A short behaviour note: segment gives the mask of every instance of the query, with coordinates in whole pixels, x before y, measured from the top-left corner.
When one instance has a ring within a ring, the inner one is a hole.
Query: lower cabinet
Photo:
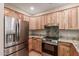
[[[71,52],[72,54],[72,56],[79,56],[79,54],[73,45],[72,44],[72,48],[71,46],[73,52]]]
[[[42,42],[40,41],[43,41],[39,38],[31,38],[33,39],[29,39],[29,51],[33,50],[38,52],[41,53],[42,51]]]
[[[73,44],[65,42],[59,42],[58,47],[58,55],[61,56],[78,56],[78,52],[76,51],[74,46],[73,45]]]
[[[41,43],[42,45],[41,39],[37,38],[38,39],[34,39],[33,42],[33,50],[34,50],[41,53],[42,52],[41,48],[42,50]]]
[[[70,46],[65,45],[61,43],[58,48],[59,48],[59,52],[58,55],[63,56],[68,56],[72,54],[70,54],[71,52]]]
[[[33,39],[29,38],[29,52],[33,49],[32,44],[32,40]]]

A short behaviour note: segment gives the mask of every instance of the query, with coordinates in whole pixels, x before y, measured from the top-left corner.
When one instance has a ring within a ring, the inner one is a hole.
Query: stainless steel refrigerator
[[[5,33],[4,46],[4,55],[7,56],[27,56],[28,54],[28,47],[29,33],[29,22],[25,21],[21,19],[19,19],[9,16],[4,16],[5,23],[4,21],[5,27],[4,25],[5,29]]]

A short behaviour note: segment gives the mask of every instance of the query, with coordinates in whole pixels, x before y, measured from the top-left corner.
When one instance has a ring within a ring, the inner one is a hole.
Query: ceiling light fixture
[[[32,5],[30,8],[33,12],[34,8]]]

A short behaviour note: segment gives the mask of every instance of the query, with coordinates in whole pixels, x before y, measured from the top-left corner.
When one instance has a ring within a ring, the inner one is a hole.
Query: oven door
[[[52,56],[57,56],[58,54],[58,46],[56,45],[46,43],[42,43],[42,51],[47,54],[54,55]]]

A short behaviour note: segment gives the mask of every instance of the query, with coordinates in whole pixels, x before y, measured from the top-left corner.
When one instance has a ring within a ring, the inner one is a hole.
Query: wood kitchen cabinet
[[[70,9],[69,9],[57,12],[57,23],[59,23],[59,28],[62,29],[78,29],[78,25],[77,12],[77,8],[72,8]]]
[[[11,10],[7,8],[4,8],[4,15],[9,16],[11,16]]]
[[[37,19],[36,22],[36,27],[37,25],[36,29],[44,29],[45,21],[45,17],[42,15],[35,18]]]
[[[41,53],[42,52],[41,48],[42,49],[41,45],[42,43],[40,39],[39,38],[37,39],[33,39],[33,44],[32,42],[33,46],[32,45],[33,49],[34,50],[38,52]]]
[[[64,29],[68,29],[68,19],[69,21],[68,16],[68,10],[65,10],[63,11],[64,15],[64,20],[63,18],[64,22]]]
[[[78,29],[78,25],[77,12],[77,8],[72,8],[68,10],[68,29]]]
[[[44,20],[42,16],[38,16],[37,18],[36,16],[36,29],[43,29],[43,20]]]
[[[66,43],[60,43],[58,47],[58,55],[61,56],[70,56],[71,54],[71,49],[70,44]]]
[[[52,22],[52,14],[47,14],[47,24],[51,24]]]
[[[34,38],[32,42],[34,43],[32,43],[33,49],[33,50],[37,51],[37,40]]]
[[[45,16],[43,14],[41,17],[41,29],[44,29],[45,23]]]
[[[43,27],[42,17],[41,16],[38,16],[34,17],[30,17],[29,24],[29,29],[32,30],[36,30],[44,28]]]
[[[73,7],[75,8],[71,8],[67,9],[54,12],[42,15],[41,15],[34,17],[33,19],[37,19],[35,20],[30,20],[31,21],[30,24],[30,28],[33,29],[44,29],[44,25],[53,23],[54,24],[59,24],[59,29],[79,29],[79,7]],[[31,19],[33,18],[32,17],[31,16],[30,19]],[[33,22],[32,23],[32,21],[33,21]]]
[[[14,17],[16,18],[16,12],[8,8],[4,8],[4,15]]]
[[[24,20],[24,15],[20,13],[17,13],[17,15],[18,19],[23,20]]]
[[[30,17],[26,15],[24,15],[24,21],[29,21]]]
[[[38,38],[37,41],[37,49],[36,50],[41,53],[42,51],[42,42],[40,38]]]
[[[68,10],[64,10],[64,11],[57,12],[57,22],[59,25],[59,29],[69,29],[68,26]]]
[[[33,39],[29,39],[29,52],[33,50],[38,52],[41,53],[42,52],[41,48],[42,50],[42,42],[40,38],[31,38]]]
[[[56,13],[52,13],[51,16],[53,18],[49,18],[51,19],[51,23],[56,24],[57,24],[57,13],[55,12]]]
[[[45,21],[45,16],[41,15],[43,16],[30,17],[29,26],[30,24],[30,30],[33,30],[44,29]]]
[[[64,11],[60,11],[62,12],[57,12],[57,22],[59,25],[59,29],[65,29],[65,25],[64,16]]]
[[[71,47],[72,49],[71,55],[74,56],[79,56],[79,54],[73,45],[73,43]]]
[[[73,44],[65,42],[59,42],[58,47],[58,56],[78,56],[79,55],[74,46],[73,45]]]
[[[47,15],[44,15],[44,23],[45,21],[44,25],[48,24]]]
[[[34,17],[30,17],[29,22],[29,29],[31,30],[35,30],[36,28],[36,18]]]
[[[78,14],[78,30],[79,28],[79,7],[77,8]]]
[[[33,47],[32,46],[32,38],[29,38],[29,52],[32,51]]]
[[[29,16],[23,14],[19,12],[5,7],[4,10],[4,15],[14,17],[21,20],[28,21],[29,21]]]

